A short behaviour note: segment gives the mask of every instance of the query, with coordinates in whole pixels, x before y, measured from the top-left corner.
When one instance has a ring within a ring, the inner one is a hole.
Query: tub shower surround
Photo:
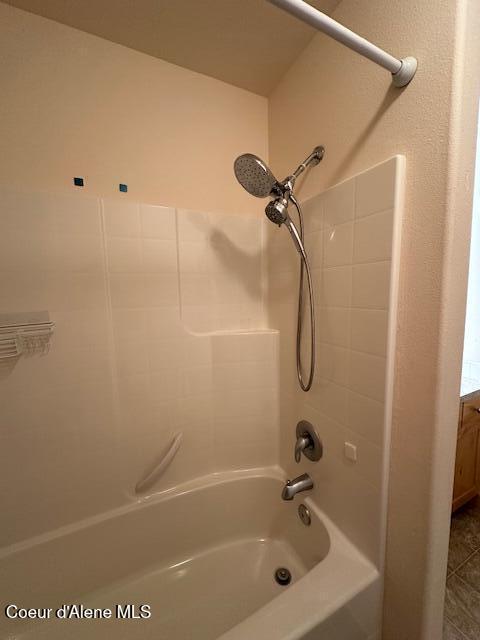
[[[3,492],[1,546],[6,546],[133,501],[133,488],[159,460],[177,432],[184,432],[179,453],[151,491],[164,490],[189,480],[218,471],[275,464],[278,458],[276,333],[265,329],[261,262],[262,222],[250,215],[193,214],[171,208],[92,198],[82,194],[24,193],[3,188],[0,192],[0,312],[48,310],[57,327],[48,356],[0,361],[2,486],[16,489]],[[188,328],[182,318],[182,308],[188,314],[203,296],[208,285],[221,298],[214,326],[200,326],[202,308],[188,316],[196,325]],[[188,245],[193,258],[194,227],[200,220],[204,259],[201,265],[187,262],[183,249]],[[247,235],[255,252],[252,262],[238,271],[229,291],[224,282],[234,268],[225,252],[230,251],[237,266],[251,259],[245,241]],[[222,308],[241,302],[240,316],[227,317]],[[201,292],[191,269],[204,280]]]
[[[114,620],[86,621],[68,627],[69,637],[103,637],[188,639],[221,640],[377,640],[380,636],[383,556],[399,246],[403,157],[396,157],[306,202],[306,243],[313,269],[318,323],[317,378],[309,394],[299,391],[295,366],[296,283],[299,262],[287,233],[253,217],[221,216],[81,197],[1,193],[2,222],[8,237],[1,239],[3,305],[18,310],[48,308],[57,325],[57,336],[48,357],[22,360],[2,372],[2,416],[3,486],[17,486],[7,498],[0,564],[9,586],[8,603],[32,600],[34,607],[54,607],[69,602],[104,608],[118,601],[152,605],[152,618],[125,625]],[[146,500],[133,495],[133,487],[179,430],[185,433],[179,452]],[[300,418],[312,421],[324,443],[321,461],[293,463],[295,425]],[[29,624],[4,620],[2,631],[23,639],[64,637],[63,621]],[[305,472],[313,477],[314,490],[287,503],[280,498],[285,479]],[[293,582],[287,587],[275,583],[274,572],[281,565],[290,569]],[[311,526],[305,526],[296,513],[301,501],[310,510]],[[17,517],[20,500],[24,506],[22,521]],[[25,469],[18,475],[18,459]]]
[[[381,569],[383,564],[386,519],[385,515],[389,457],[392,389],[401,215],[405,159],[402,155],[395,157],[328,190],[304,203],[306,226],[306,247],[312,264],[317,316],[317,372],[313,388],[307,395],[300,391],[296,380],[294,335],[296,318],[295,284],[298,272],[298,259],[290,250],[290,238],[269,228],[267,246],[269,281],[269,326],[278,330],[280,335],[280,460],[289,477],[299,472],[292,455],[293,426],[300,419],[307,419],[316,426],[324,444],[324,456],[319,464],[303,459],[302,470],[308,471],[314,481],[313,499],[371,561]]]

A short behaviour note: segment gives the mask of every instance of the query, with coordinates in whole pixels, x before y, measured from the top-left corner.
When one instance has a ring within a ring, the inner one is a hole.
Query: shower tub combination
[[[302,495],[287,503],[280,498],[285,477],[280,469],[271,467],[247,472],[229,472],[208,476],[171,490],[5,549],[0,559],[3,590],[8,586],[8,603],[2,598],[3,612],[9,603],[24,608],[51,608],[50,620],[2,618],[2,637],[10,639],[74,639],[114,637],[118,639],[194,640],[270,640],[356,640],[377,638],[380,579],[378,570],[354,547],[308,497],[303,501],[312,515],[310,527],[302,523],[297,511]],[[113,611],[110,619],[56,619],[56,608],[71,604]],[[116,605],[135,605],[135,619],[116,619]],[[274,578],[278,567],[288,568],[292,578],[289,585],[280,585]],[[141,619],[141,605],[150,605],[150,617]]]

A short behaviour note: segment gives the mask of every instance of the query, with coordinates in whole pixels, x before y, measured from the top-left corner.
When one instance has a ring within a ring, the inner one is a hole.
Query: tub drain
[[[281,567],[275,570],[275,579],[277,583],[283,586],[288,585],[291,581],[291,574],[290,572],[287,568]]]

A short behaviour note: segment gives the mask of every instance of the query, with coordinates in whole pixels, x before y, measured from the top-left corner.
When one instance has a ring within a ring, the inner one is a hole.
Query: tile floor
[[[479,496],[460,509],[452,516],[449,554],[444,617],[444,640],[480,640],[480,496]]]

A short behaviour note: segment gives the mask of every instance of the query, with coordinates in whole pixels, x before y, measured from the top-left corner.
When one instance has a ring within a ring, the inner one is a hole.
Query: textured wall
[[[120,182],[129,184],[129,192],[125,197],[134,200],[207,211],[236,212],[256,212],[259,204],[237,185],[232,170],[233,159],[245,150],[267,156],[267,102],[265,98],[222,82],[0,3],[0,83],[2,90],[0,109],[0,148],[9,150],[0,156],[0,184],[25,186],[29,188],[56,189],[71,186],[73,176],[85,176],[87,193],[104,196],[114,196]]]
[[[316,143],[327,146],[325,159],[304,184],[303,196],[312,195],[398,152],[407,159],[406,200],[402,248],[389,514],[384,638],[394,640],[434,640],[441,634],[441,606],[445,580],[448,507],[451,492],[466,282],[468,231],[471,206],[471,180],[476,102],[475,58],[479,51],[473,40],[478,16],[475,2],[456,2],[375,0],[367,3],[360,0],[344,0],[332,16],[398,56],[415,55],[419,61],[419,70],[411,85],[402,90],[391,88],[389,74],[322,35],[318,35],[295,62],[270,97],[270,159],[276,172],[286,174]],[[466,73],[462,59],[466,24],[472,36],[466,58],[471,64]],[[284,136],[286,127],[293,122],[295,135]],[[472,15],[465,20],[466,9],[471,9]]]

